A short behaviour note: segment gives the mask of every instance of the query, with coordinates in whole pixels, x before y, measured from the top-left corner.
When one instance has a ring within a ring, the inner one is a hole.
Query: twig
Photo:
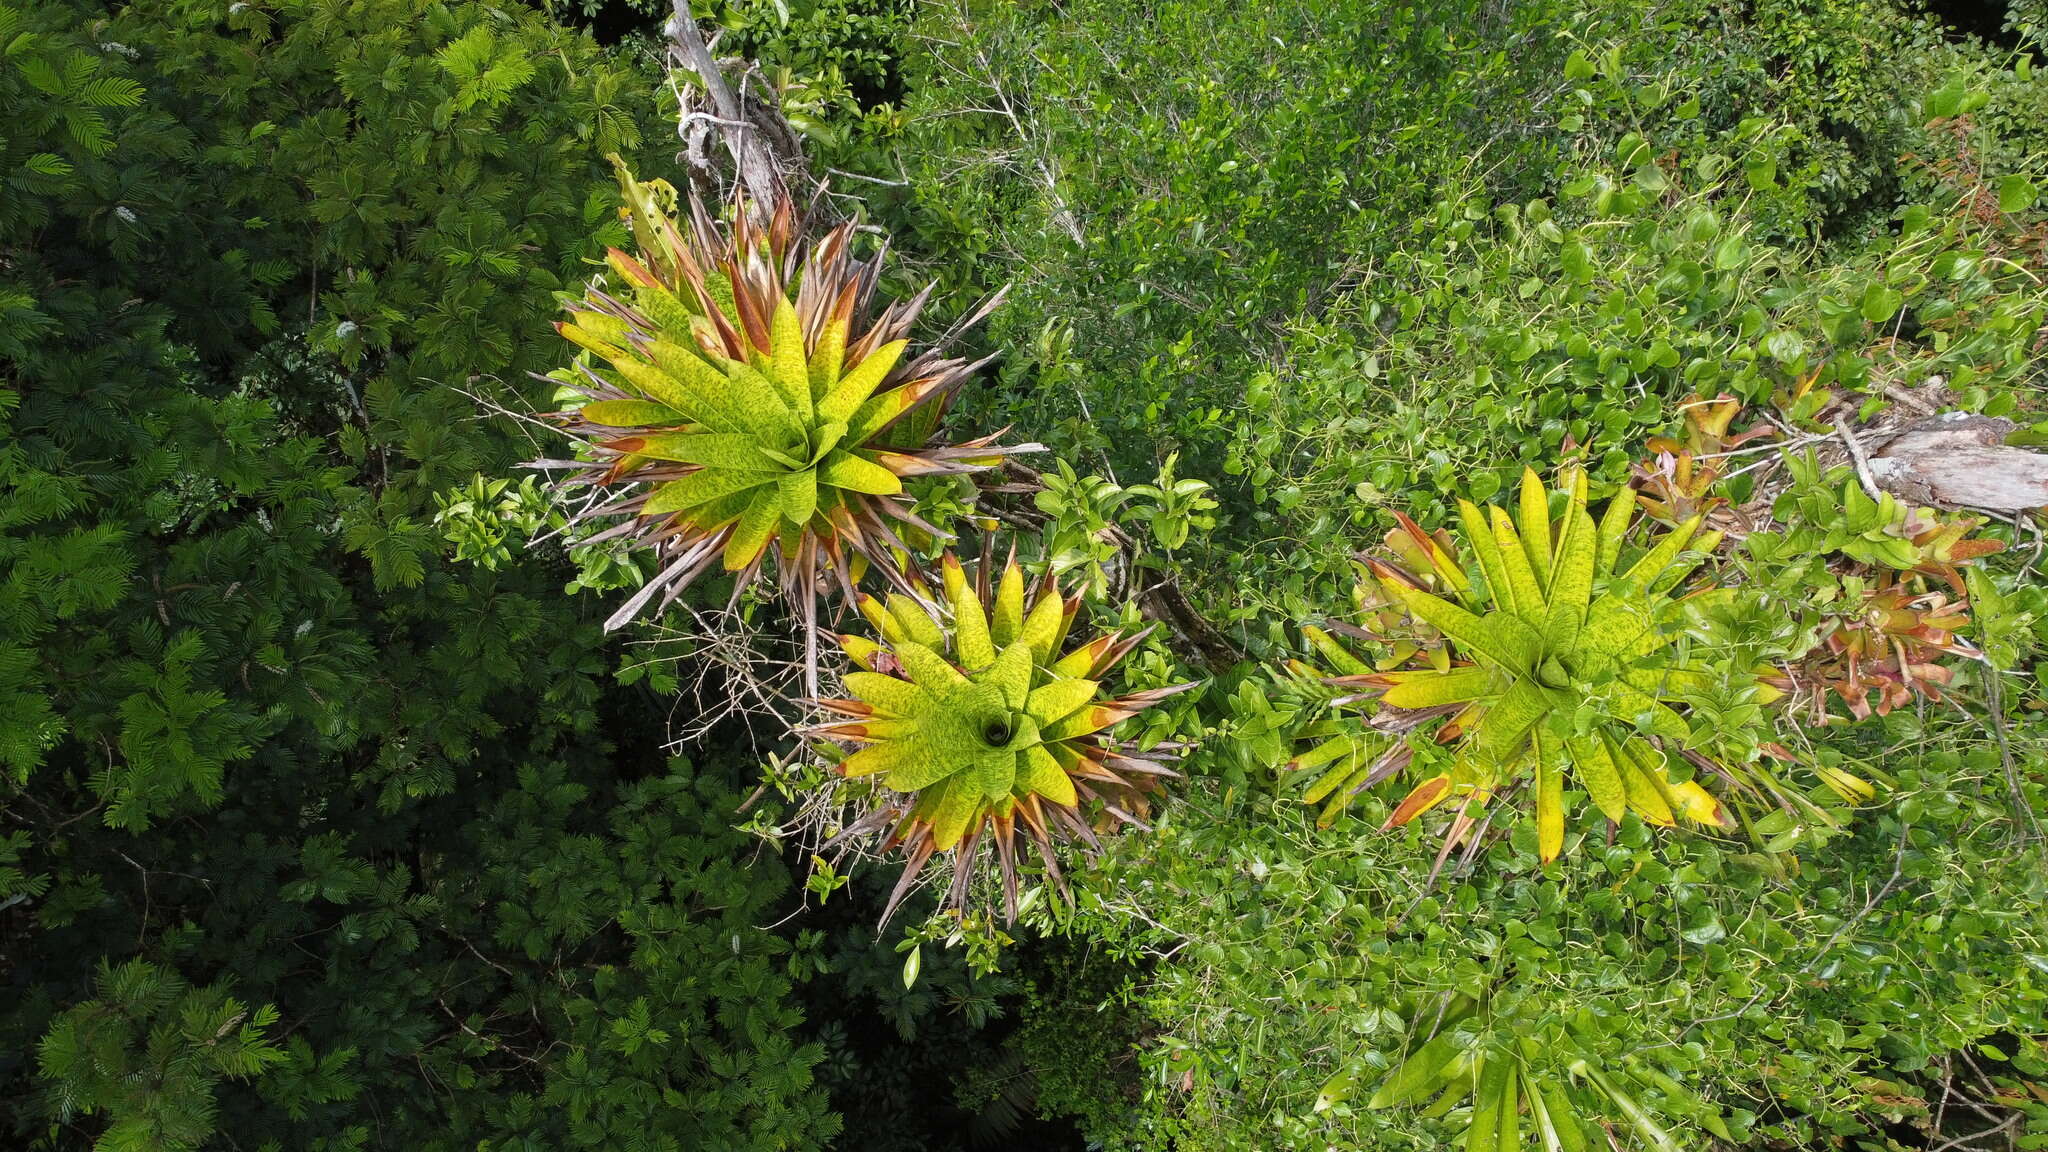
[[[858,181],[866,182],[891,187],[910,187],[908,180],[894,180],[852,172],[828,166],[825,170],[830,174]]]
[[[816,700],[819,696],[819,657],[818,594],[815,582],[809,582],[804,601],[803,623],[805,654],[804,685],[807,699]]]
[[[2031,839],[2038,844],[2048,844],[2048,838],[2026,795],[2012,750],[2005,717],[2001,670],[1986,657],[1984,661],[1987,711],[1992,732],[1999,749],[2002,769],[2016,809],[2027,820],[2032,832]]]
[[[1843,923],[1824,943],[1804,968],[1804,972],[1811,972],[1824,960],[1837,942],[1866,917],[1894,890],[1902,878],[1905,852],[1907,848],[1911,825],[1902,823],[1897,847],[1895,851],[1895,863],[1891,876],[1875,894],[1868,898],[1863,908]]]
[[[1937,1135],[1942,1129],[1948,1105],[1953,1095],[1954,1072],[1952,1058],[1944,1057],[1942,1061],[1944,1072],[1942,1080],[1942,1095],[1935,1112],[1932,1126],[1930,1130],[1930,1136]]]
[[[748,121],[726,119],[708,112],[691,112],[682,116],[679,122],[679,128],[684,128],[697,123],[706,123],[721,127],[745,131],[752,130],[756,127]]]
[[[671,55],[679,66],[696,75],[718,112],[715,118],[700,112],[686,112],[677,130],[687,138],[689,126],[696,118],[713,119],[722,126],[749,125],[742,102],[728,84],[705,43],[687,0],[673,0],[673,16],[666,29],[672,41]],[[781,184],[773,159],[758,132],[725,132],[724,142],[734,159],[740,181],[752,203],[749,210],[765,221],[776,203]]]
[[[1867,495],[1873,500],[1881,500],[1882,493],[1874,478],[1868,457],[1862,444],[1845,421],[1837,420],[1833,426],[1837,435],[1845,444],[1851,457],[1859,480]]]
[[[1953,1138],[1935,1147],[1931,1152],[1945,1152],[1949,1149],[1958,1147],[1998,1133],[2011,1127],[2021,1119],[2024,1113],[2015,1112],[2002,1122],[1990,1128],[1966,1135]]]

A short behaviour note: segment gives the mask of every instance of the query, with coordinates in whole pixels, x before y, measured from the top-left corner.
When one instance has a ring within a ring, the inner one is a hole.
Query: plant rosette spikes
[[[1548,863],[1561,853],[1565,837],[1563,790],[1567,771],[1606,819],[1618,821],[1630,810],[1652,825],[1669,826],[1679,819],[1719,827],[1733,824],[1721,801],[1695,780],[1674,777],[1672,767],[1681,752],[1697,767],[1702,741],[1680,711],[1686,691],[1708,687],[1714,679],[1683,645],[1688,601],[1725,594],[1720,589],[1682,597],[1673,594],[1719,539],[1690,518],[1625,567],[1619,564],[1637,500],[1628,490],[1617,495],[1597,524],[1587,509],[1585,476],[1576,470],[1555,496],[1525,470],[1516,516],[1460,500],[1459,517],[1465,542],[1478,564],[1476,580],[1443,545],[1403,518],[1415,554],[1428,557],[1435,594],[1393,564],[1370,562],[1381,592],[1450,640],[1450,661],[1408,670],[1358,672],[1330,679],[1388,707],[1442,719],[1436,738],[1456,746],[1451,768],[1420,782],[1395,808],[1386,826],[1400,827],[1453,797],[1462,803],[1453,839],[1472,830],[1474,810],[1511,789],[1526,791],[1535,815],[1539,856]]]
[[[948,445],[931,442],[949,396],[984,363],[944,357],[936,348],[911,356],[907,336],[930,290],[872,313],[881,261],[854,258],[850,222],[808,243],[789,200],[779,201],[764,229],[737,199],[726,221],[713,221],[693,198],[686,219],[678,219],[676,191],[662,180],[640,182],[614,157],[638,256],[609,250],[612,285],[591,288],[558,331],[588,354],[567,374],[553,419],[584,446],[584,460],[541,462],[570,473],[566,483],[600,490],[570,522],[620,521],[583,542],[624,538],[659,553],[658,572],[606,622],[609,629],[626,624],[658,595],[663,608],[715,563],[749,583],[773,556],[786,598],[808,604],[828,569],[848,595],[870,565],[900,581],[900,561],[910,550],[899,530],[922,542],[944,535],[913,513],[906,478],[981,472],[1037,445],[995,446],[995,435]],[[997,302],[993,299],[967,321],[976,322]]]
[[[1016,916],[1018,842],[1029,839],[1055,884],[1064,884],[1054,854],[1055,842],[1077,842],[1092,853],[1100,847],[1098,833],[1121,824],[1143,828],[1153,794],[1174,773],[1167,765],[1174,748],[1139,749],[1110,735],[1116,724],[1194,685],[1190,683],[1108,698],[1101,681],[1146,635],[1107,633],[1060,653],[1082,600],[1062,595],[1050,574],[1030,590],[1013,557],[991,591],[985,564],[972,581],[951,553],[942,561],[944,608],[936,596],[902,593],[860,597],[858,608],[880,638],[843,635],[842,646],[857,668],[844,678],[852,698],[821,700],[821,706],[842,719],[812,727],[810,733],[854,747],[837,768],[850,781],[871,783],[873,808],[839,835],[840,840],[882,831],[885,849],[902,846],[909,860],[882,916],[885,923],[934,854],[953,852],[956,872],[943,907],[964,907],[977,856],[986,841],[1000,868],[1006,913]]]
[[[1301,750],[1283,763],[1282,774],[1307,782],[1298,799],[1307,804],[1322,804],[1316,826],[1326,829],[1345,813],[1358,797],[1411,766],[1416,750],[1400,737],[1427,722],[1429,713],[1386,711],[1368,718],[1342,710],[1362,697],[1340,684],[1345,678],[1368,675],[1376,670],[1331,633],[1390,643],[1397,656],[1384,663],[1391,668],[1423,652],[1423,659],[1448,661],[1448,652],[1440,644],[1424,650],[1411,641],[1365,631],[1340,621],[1329,621],[1328,629],[1305,624],[1300,630],[1315,663],[1297,658],[1285,661],[1281,685],[1311,702],[1310,718],[1294,726],[1288,735]],[[1369,621],[1392,630],[1403,630],[1404,621],[1394,618],[1394,609],[1382,609]]]

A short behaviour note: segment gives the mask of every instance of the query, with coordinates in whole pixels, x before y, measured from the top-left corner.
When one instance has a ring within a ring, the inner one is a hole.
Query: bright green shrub
[[[1245,397],[1251,414],[1234,435],[1227,467],[1244,475],[1260,508],[1249,518],[1267,542],[1258,554],[1282,559],[1314,592],[1275,583],[1276,604],[1301,616],[1338,596],[1349,568],[1339,533],[1364,529],[1411,486],[1430,493],[1460,487],[1485,500],[1511,480],[1514,459],[1537,463],[1580,452],[1595,475],[1617,478],[1681,396],[1726,393],[1754,403],[1810,377],[1841,392],[1870,394],[1942,377],[1974,409],[2009,411],[2030,368],[2031,342],[2048,302],[2022,273],[1991,257],[1981,231],[1924,207],[1905,211],[1901,234],[1841,260],[1762,242],[1739,210],[1741,179],[1711,182],[1697,192],[1657,167],[1602,166],[1567,173],[1568,212],[1542,200],[1492,207],[1446,202],[1417,224],[1418,244],[1385,258],[1387,277],[1299,328],[1286,366],[1254,379]],[[1729,171],[1737,161],[1717,152],[1685,161],[1687,173]],[[1652,151],[1639,140],[1618,150],[1623,161]],[[1429,434],[1448,425],[1467,430],[1456,438]]]
[[[1084,462],[1106,455],[1117,472],[1144,470],[1177,447],[1194,470],[1211,475],[1246,378],[1291,317],[1318,310],[1367,272],[1356,257],[1380,247],[1344,237],[1390,237],[1446,186],[1529,188],[1526,178],[1547,168],[1549,143],[1535,126],[1500,119],[1494,110],[1542,100],[1553,89],[1564,50],[1550,31],[1566,18],[1555,5],[1257,4],[1204,0],[1149,7],[1099,1],[1048,8],[961,1],[928,8],[919,27],[951,47],[943,56],[910,61],[901,142],[914,189],[897,231],[904,243],[936,257],[936,272],[1014,288],[991,334],[1015,356],[1011,387],[988,395],[975,416],[996,425],[1013,421]]]
[[[213,1085],[223,1076],[245,1079],[286,1058],[284,1052],[262,1040],[266,1029],[278,1024],[277,1008],[267,1005],[252,1012],[218,986],[194,990],[178,976],[137,959],[116,969],[102,962],[97,981],[99,999],[72,1007],[59,1017],[38,1047],[40,1075],[60,1086],[55,1098],[60,1121],[74,1114],[107,1114],[113,1120],[94,1147],[112,1150],[196,1150],[214,1133]]]
[[[1968,408],[2026,418],[2045,300],[2027,262],[2034,110],[2016,72],[1889,7],[1845,5],[1661,12],[1618,42],[1597,11],[1580,40],[1478,36],[1511,51],[1432,74],[1418,43],[1380,37],[1404,91],[1382,95],[1380,76],[1322,70],[1351,28],[1400,9],[1094,9],[1045,14],[963,7],[926,14],[955,43],[938,84],[911,94],[914,198],[883,202],[919,254],[1007,271],[1020,291],[997,335],[1017,356],[990,406],[1069,457],[1038,502],[1075,526],[1114,518],[1125,474],[1177,451],[1185,469],[1221,481],[1218,533],[1184,543],[1172,568],[1252,652],[1290,650],[1286,623],[1354,618],[1354,549],[1385,531],[1388,508],[1431,508],[1424,531],[1449,522],[1449,493],[1492,498],[1526,465],[1580,464],[1610,490],[1688,395],[1770,404],[1805,434],[1825,392],[1872,416],[1894,391],[1942,379]],[[1737,1145],[1879,1137],[1885,1121],[1935,1128],[1928,1069],[1960,1046],[2042,1029],[2037,874],[2014,839],[2037,803],[2040,730],[2012,694],[2038,699],[2025,582],[2003,561],[1974,571],[2017,689],[1959,661],[1958,712],[1892,712],[1840,731],[1777,717],[1818,775],[1797,780],[1813,801],[1828,779],[1887,782],[1878,804],[1859,786],[1829,801],[1826,830],[1801,806],[1756,813],[1755,846],[1702,834],[1655,847],[1635,814],[1543,879],[1544,838],[1527,822],[1447,862],[1414,831],[1374,834],[1392,799],[1356,791],[1387,738],[1329,713],[1326,687],[1229,672],[1196,707],[1207,738],[1156,838],[1128,837],[1082,883],[1078,918],[1042,917],[1152,965],[1126,998],[1147,1020],[1139,1114],[1093,1125],[1091,1137],[1119,1147],[1426,1147],[1466,1133],[1471,1116],[1456,1090],[1433,1115],[1363,1108],[1404,1055],[1429,1042],[1455,994],[1486,1007],[1455,1025],[1455,1044],[1511,1054],[1531,1035],[1527,1081],[1560,1086],[1574,1113],[1640,1142],[1659,1129],[1686,1147],[1725,1130]],[[1806,650],[1825,588],[1761,579],[1684,640],[1689,657],[1750,671]],[[1324,749],[1321,833],[1269,772]],[[2010,187],[2009,208],[1959,214],[1958,201]],[[1742,725],[1710,710],[1702,726],[1757,737],[1754,699]],[[1053,551],[1080,566],[1100,562],[1080,531]],[[1317,1111],[1315,1090],[1336,1072],[1356,1090]],[[1475,136],[1501,168],[1467,175]],[[1445,113],[1437,122],[1404,123],[1408,100]],[[1942,141],[1978,175],[1928,160]],[[1488,109],[1489,132],[1458,121],[1469,106]],[[1930,956],[1947,932],[1969,940]]]
[[[1132,1147],[1170,1138],[1187,1148],[1432,1147],[1461,1128],[1401,1110],[1363,1110],[1411,1035],[1425,1038],[1445,997],[1491,995],[1499,1030],[1473,1033],[1489,1044],[1558,1029],[1573,1042],[1543,1054],[1536,1071],[1573,1087],[1580,1116],[1627,1122],[1568,1069],[1574,1050],[1592,1054],[1661,1125],[1682,1132],[1704,1101],[1741,1141],[1834,1128],[1855,1132],[1864,1092],[1892,1093],[1868,1080],[1907,1081],[1943,1051],[2000,1029],[2032,1030],[2042,1008],[2038,868],[2011,852],[2006,790],[1993,748],[1898,761],[1902,801],[1784,883],[1752,855],[1702,839],[1658,840],[1631,818],[1614,844],[1571,859],[1560,878],[1539,875],[1533,828],[1492,843],[1468,871],[1425,885],[1435,846],[1427,836],[1388,837],[1357,823],[1341,834],[1317,833],[1293,803],[1191,797],[1157,838],[1132,841],[1098,889],[1145,891],[1154,928],[1132,922],[1108,895],[1087,920],[1100,937],[1137,952],[1174,950],[1140,987],[1137,1002],[1159,1032],[1140,1056],[1147,1072],[1143,1117],[1125,1130]],[[1325,1080],[1353,1060],[1359,1096],[1318,1113],[1314,1101]]]

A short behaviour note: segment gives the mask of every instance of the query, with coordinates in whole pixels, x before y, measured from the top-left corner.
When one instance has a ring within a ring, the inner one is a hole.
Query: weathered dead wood
[[[801,147],[796,134],[772,102],[749,98],[745,88],[753,66],[741,62],[741,90],[736,91],[705,41],[686,0],[673,0],[673,15],[665,29],[671,40],[670,55],[676,68],[694,75],[711,107],[702,108],[679,88],[675,89],[679,104],[678,133],[685,143],[680,159],[711,203],[724,199],[715,186],[707,191],[701,185],[717,183],[707,151],[708,141],[716,134],[731,155],[736,181],[746,191],[751,210],[764,223],[781,197],[788,173],[804,171]]]
[[[2004,441],[2017,427],[2011,421],[1959,412],[1949,412],[1912,423],[1869,452],[1868,473],[1879,487],[1911,503],[2009,514],[2048,507],[2048,455],[2006,445]]]

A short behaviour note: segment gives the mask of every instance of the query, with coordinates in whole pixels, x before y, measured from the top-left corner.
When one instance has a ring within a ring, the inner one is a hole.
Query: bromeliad
[[[947,904],[963,905],[979,848],[990,842],[1001,870],[1005,908],[1016,915],[1018,840],[1029,838],[1056,884],[1060,878],[1053,842],[1072,840],[1094,849],[1099,831],[1118,824],[1143,825],[1152,793],[1171,772],[1159,748],[1146,752],[1110,736],[1115,725],[1192,684],[1108,698],[1101,680],[1144,636],[1107,633],[1060,654],[1082,601],[1062,596],[1050,575],[1031,590],[1013,558],[991,590],[986,563],[972,580],[950,553],[943,561],[943,596],[920,592],[861,597],[859,608],[881,639],[847,635],[841,644],[858,669],[844,678],[852,698],[820,701],[841,719],[811,731],[855,748],[838,764],[841,775],[866,787],[873,808],[840,837],[883,832],[886,847],[902,845],[910,859],[882,917],[886,922],[933,854],[952,851],[957,862]]]
[[[892,521],[930,539],[941,534],[913,513],[903,483],[909,477],[982,471],[1033,445],[998,448],[993,435],[952,445],[930,443],[949,395],[980,366],[930,350],[912,355],[907,336],[926,294],[872,311],[881,259],[855,258],[851,223],[834,228],[815,243],[805,242],[791,202],[777,203],[766,227],[755,225],[745,203],[736,203],[728,221],[714,221],[694,199],[680,219],[676,191],[663,181],[639,182],[614,158],[638,255],[609,250],[612,285],[593,287],[558,330],[587,353],[570,378],[567,406],[554,418],[586,447],[585,459],[557,464],[574,470],[569,482],[621,494],[596,501],[577,519],[626,518],[589,539],[628,538],[659,551],[660,570],[606,624],[622,626],[659,594],[664,606],[714,563],[748,581],[774,557],[785,597],[810,605],[825,570],[836,576],[849,598],[868,565],[900,581],[898,559],[907,551]]]
[[[1650,824],[1671,825],[1677,817],[1712,826],[1731,823],[1719,800],[1694,780],[1673,778],[1672,761],[1700,743],[1678,707],[1685,692],[1711,683],[1709,672],[1689,659],[1683,641],[1686,600],[1672,596],[1718,536],[1699,532],[1700,517],[1689,518],[1625,568],[1619,562],[1636,503],[1633,493],[1621,492],[1597,523],[1587,509],[1585,477],[1575,473],[1557,496],[1562,512],[1551,515],[1552,496],[1532,472],[1524,472],[1517,516],[1460,500],[1459,517],[1465,542],[1479,569],[1469,574],[1444,543],[1401,518],[1418,571],[1373,559],[1371,569],[1386,599],[1450,642],[1449,653],[1418,652],[1414,670],[1366,671],[1330,679],[1388,707],[1442,718],[1439,739],[1457,744],[1451,767],[1422,781],[1396,806],[1388,824],[1399,827],[1454,796],[1463,803],[1453,837],[1471,828],[1470,808],[1525,782],[1535,814],[1539,854],[1546,863],[1561,852],[1565,835],[1563,790],[1567,771],[1605,817],[1618,821],[1631,809]]]

